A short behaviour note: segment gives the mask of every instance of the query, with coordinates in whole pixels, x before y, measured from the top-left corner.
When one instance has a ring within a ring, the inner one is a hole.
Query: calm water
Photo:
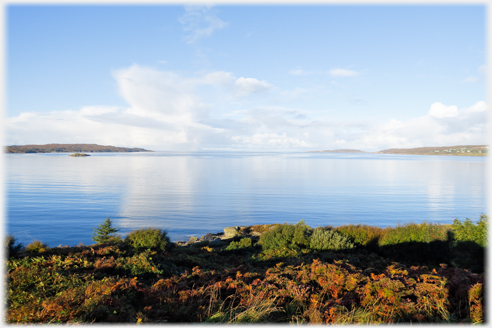
[[[377,154],[268,153],[211,152],[201,153],[157,152],[153,153],[100,153],[85,157],[71,157],[66,154],[7,154],[5,158],[6,174],[6,230],[25,245],[37,238],[50,246],[92,244],[92,230],[109,216],[124,234],[137,228],[150,227],[166,228],[173,241],[220,231],[228,226],[274,223],[295,223],[302,219],[311,227],[355,223],[383,226],[394,226],[399,223],[431,221],[452,224],[453,218],[478,220],[481,213],[487,213],[486,180],[486,158],[481,157],[384,155]]]

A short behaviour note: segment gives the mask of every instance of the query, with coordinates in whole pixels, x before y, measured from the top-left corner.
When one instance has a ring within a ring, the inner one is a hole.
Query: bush
[[[296,250],[301,248],[305,248],[309,247],[312,230],[309,226],[305,225],[304,220],[301,220],[295,225],[284,223],[271,230],[266,232],[260,236],[259,242],[263,249],[263,250],[287,248]]]
[[[136,250],[143,250],[147,249],[152,250],[160,250],[162,251],[170,249],[171,245],[170,239],[167,235],[167,231],[159,229],[153,228],[146,228],[144,229],[139,229],[129,233],[125,239],[125,240],[130,246]]]
[[[252,242],[251,238],[242,238],[242,239],[236,242],[232,242],[227,246],[226,250],[235,250],[245,248],[252,247]]]
[[[479,220],[475,225],[468,217],[463,223],[457,219],[455,219],[451,227],[452,237],[451,250],[452,258],[451,262],[454,266],[467,268],[471,270],[471,271],[482,272],[484,267],[485,253],[485,249],[487,242],[487,221],[488,217],[482,214]]]
[[[31,254],[38,253],[45,251],[48,247],[48,245],[38,240],[34,240],[34,241],[26,246],[26,251]]]
[[[16,241],[14,236],[12,235],[8,235],[6,238],[6,252],[7,258],[18,255],[23,249],[24,248],[22,244],[20,243],[16,244]]]
[[[487,215],[482,214],[476,226],[468,217],[463,223],[456,218],[451,226],[455,241],[469,241],[474,242],[480,246],[485,247],[487,243]]]
[[[343,235],[348,237],[356,244],[364,246],[369,245],[377,245],[380,239],[384,234],[385,230],[379,227],[374,226],[360,225],[362,224],[355,225],[351,224],[349,225],[341,226],[334,229]]]
[[[94,229],[93,237],[91,239],[97,243],[100,244],[100,243],[117,242],[121,241],[121,237],[113,234],[120,230],[116,227],[114,227],[113,228],[111,219],[108,216],[107,219],[101,224],[96,228],[92,228]]]
[[[316,250],[337,250],[350,249],[356,246],[346,237],[336,231],[330,230],[325,230],[321,228],[315,228],[310,239],[310,248]]]
[[[411,223],[398,226],[394,228],[385,228],[385,233],[379,240],[379,246],[393,245],[410,242],[429,243],[435,241],[448,241],[448,233],[450,230],[450,225],[433,224],[425,222],[420,224]]]
[[[116,267],[119,268],[121,267],[130,271],[132,275],[137,275],[147,273],[163,274],[163,271],[158,269],[156,263],[153,262],[151,255],[151,251],[147,249],[145,251],[135,255],[131,257],[122,257],[116,260]]]

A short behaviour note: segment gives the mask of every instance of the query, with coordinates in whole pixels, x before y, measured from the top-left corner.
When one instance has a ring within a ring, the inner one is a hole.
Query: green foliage
[[[242,238],[242,239],[236,242],[234,241],[232,242],[227,246],[226,250],[234,250],[239,249],[252,247],[252,242],[251,238]]]
[[[97,243],[99,244],[102,243],[114,242],[121,241],[121,237],[113,234],[120,230],[116,227],[114,227],[113,228],[111,219],[108,216],[107,219],[101,224],[96,228],[92,228],[94,229],[93,237],[91,239]]]
[[[284,223],[271,230],[266,232],[260,236],[260,240],[259,242],[264,250],[287,248],[297,250],[297,249],[309,247],[310,237],[312,230],[307,224],[306,226],[303,219],[294,225]]]
[[[315,228],[310,239],[310,248],[316,250],[332,250],[334,251],[346,249],[351,249],[356,246],[345,236],[336,231],[330,230],[325,230],[321,228]]]
[[[455,219],[452,225],[452,229],[455,240],[460,241],[469,241],[474,242],[480,246],[485,247],[487,243],[487,222],[488,218],[486,214],[482,214],[480,218],[476,224],[475,224],[468,218],[463,222],[457,219]]]
[[[26,246],[26,252],[33,254],[35,253],[39,253],[45,251],[48,247],[48,245],[38,240],[34,240],[34,241]]]
[[[119,258],[116,262],[116,268],[121,267],[130,270],[132,275],[137,275],[145,273],[151,273],[160,274],[164,271],[157,269],[157,265],[153,261],[151,255],[151,251],[147,249],[143,252],[136,254],[129,258]]]
[[[143,228],[145,229],[140,229],[130,232],[125,239],[125,240],[130,246],[136,250],[149,250],[162,251],[170,249],[171,245],[170,239],[167,235],[167,231],[161,229],[151,228]]]
[[[346,225],[335,228],[334,230],[339,232],[344,235],[350,238],[355,244],[364,246],[369,245],[377,245],[380,239],[384,234],[385,230],[379,227],[373,226],[363,225],[359,224],[357,225],[349,224],[351,225]]]
[[[263,253],[257,254],[257,255],[253,258],[261,261],[263,260],[267,260],[275,258],[291,258],[298,257],[302,252],[296,249],[294,249],[287,247],[280,247],[278,248],[266,249],[261,252]]]
[[[266,323],[385,324],[452,323],[467,324],[484,322],[484,273],[473,273],[469,270],[445,264],[427,267],[412,261],[396,263],[394,257],[383,256],[367,248],[360,249],[344,254],[332,252],[313,252],[305,248],[294,249],[287,247],[269,249],[255,255],[244,252],[210,252],[208,247],[176,247],[172,253],[148,250],[133,252],[125,243],[84,247],[51,248],[45,252],[29,254],[6,260],[6,321],[10,324],[35,324],[144,323],[169,324],[198,322],[247,323],[251,322]],[[321,229],[314,229],[309,241],[328,234]],[[262,260],[279,257],[282,253],[287,256],[281,260]],[[245,240],[238,241],[236,246],[250,244]],[[333,236],[341,233],[331,228]],[[398,244],[384,248],[399,248]],[[432,243],[419,243],[427,247]],[[251,246],[251,252],[256,252],[256,248]]]
[[[386,228],[383,236],[379,240],[379,246],[394,245],[407,242],[429,243],[433,241],[448,241],[448,232],[451,230],[449,225],[434,224],[425,222],[420,224],[411,223],[398,226],[394,228]]]
[[[451,253],[452,255],[451,264],[460,267],[469,268],[470,270],[479,272],[483,271],[485,256],[485,248],[487,244],[487,223],[488,217],[482,214],[479,220],[475,225],[468,217],[463,223],[457,219],[455,219],[451,227],[452,231]]]
[[[20,243],[16,244],[16,241],[14,236],[12,235],[8,235],[5,240],[6,246],[6,252],[7,258],[16,256],[23,250],[24,246]]]

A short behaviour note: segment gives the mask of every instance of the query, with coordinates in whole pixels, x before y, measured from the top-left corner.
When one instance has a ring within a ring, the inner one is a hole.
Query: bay
[[[486,157],[396,155],[374,154],[296,153],[202,152],[155,152],[151,153],[94,153],[87,157],[71,157],[63,153],[39,154],[5,154],[6,231],[25,245],[37,238],[52,247],[60,245],[94,244],[91,239],[93,228],[110,216],[122,235],[139,228],[152,227],[167,229],[172,241],[187,240],[191,237],[222,231],[223,227],[246,225],[305,221],[311,227],[350,224],[366,224],[384,227],[413,222],[429,222],[452,223],[454,218],[478,220],[482,213],[487,214],[486,175]]]

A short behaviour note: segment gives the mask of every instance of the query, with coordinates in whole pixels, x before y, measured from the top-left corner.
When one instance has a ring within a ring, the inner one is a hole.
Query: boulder
[[[235,227],[228,227],[224,228],[224,233],[223,238],[232,238],[238,235],[238,229]]]
[[[190,238],[188,242],[186,242],[186,245],[190,245],[196,243],[198,239],[197,237],[193,236],[191,237]]]
[[[201,241],[210,241],[216,239],[217,237],[216,235],[209,233],[208,233],[204,236],[203,236],[198,240]]]

